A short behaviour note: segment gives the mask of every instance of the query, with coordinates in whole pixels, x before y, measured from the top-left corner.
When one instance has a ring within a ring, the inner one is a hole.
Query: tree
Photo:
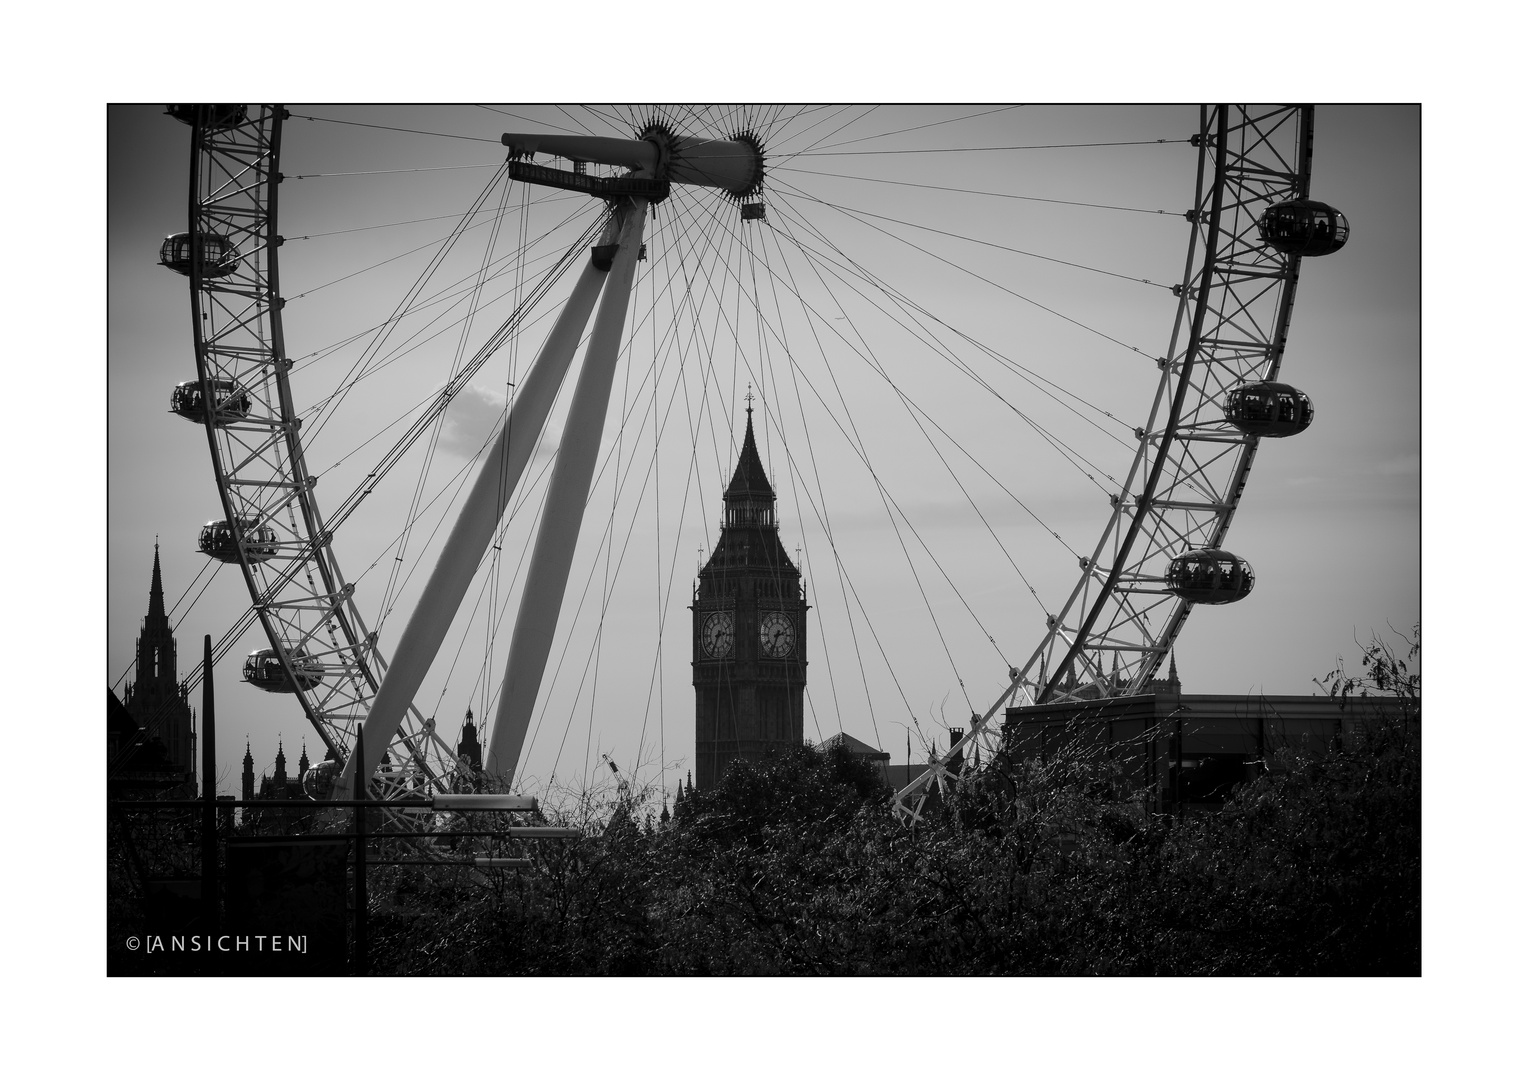
[[[1339,666],[1321,682],[1344,706],[1343,741],[1334,748],[1284,747],[1260,777],[1235,789],[1222,811],[1173,820],[1140,813],[1107,757],[1080,741],[1040,762],[991,761],[910,831],[893,821],[878,771],[843,753],[804,749],[734,766],[707,792],[684,785],[669,828],[649,831],[588,820],[583,841],[532,845],[533,870],[483,885],[468,873],[409,867],[419,882],[408,908],[374,918],[375,955],[397,973],[624,974],[1415,974],[1420,972],[1420,627],[1399,647],[1373,642],[1353,676]]]

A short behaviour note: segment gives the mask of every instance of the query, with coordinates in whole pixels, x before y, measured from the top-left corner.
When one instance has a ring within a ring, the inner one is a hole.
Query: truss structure
[[[894,811],[914,821],[931,786],[954,782],[960,763],[1001,745],[996,716],[1006,704],[1091,699],[1145,692],[1194,605],[1168,592],[1165,576],[1170,559],[1189,550],[1222,547],[1260,442],[1227,422],[1221,404],[1239,384],[1275,380],[1281,365],[1301,258],[1263,246],[1256,223],[1267,207],[1308,195],[1312,139],[1312,108],[1219,105],[1201,109],[1198,176],[1175,320],[1150,409],[1125,481],[1111,498],[1107,523],[1066,602],[1046,617],[1039,643],[984,715],[973,715],[970,733],[931,760],[928,774],[895,796]],[[238,541],[235,555],[251,597],[250,613],[219,642],[220,656],[257,620],[295,697],[329,751],[344,762],[389,670],[361,616],[330,544],[334,531],[371,489],[363,487],[345,496],[327,521],[314,498],[315,479],[307,471],[282,334],[276,227],[283,108],[265,105],[233,120],[199,116],[194,124],[189,198],[192,324],[206,429],[224,516]],[[372,788],[381,798],[449,790],[458,762],[410,700],[395,728],[390,718],[367,736],[368,756],[387,754]],[[706,159],[709,144],[661,144],[640,140],[591,140],[567,151],[576,160],[602,160],[601,153],[658,153],[659,161],[634,166],[666,182],[667,157]],[[478,368],[469,363],[383,461],[389,467]],[[509,335],[540,294],[528,299],[483,350],[484,357]],[[710,184],[743,193],[745,179],[715,164]],[[218,411],[230,385],[248,396],[249,409]],[[198,241],[203,236],[220,236],[232,255]],[[537,168],[512,153],[509,168]],[[576,171],[561,187],[589,183]]]
[[[1058,612],[1048,615],[1041,642],[1022,667],[1010,668],[1008,685],[985,715],[972,715],[971,730],[948,750],[932,754],[927,773],[896,794],[893,811],[900,820],[915,822],[930,790],[956,782],[963,761],[1001,748],[999,710],[1005,706],[1144,694],[1195,605],[1167,591],[1165,575],[1170,559],[1189,550],[1222,547],[1246,484],[1260,439],[1229,424],[1222,408],[1227,392],[1244,383],[1276,380],[1284,353],[1301,258],[1264,246],[1256,225],[1266,208],[1309,194],[1313,107],[1203,106],[1199,132],[1191,139],[1200,151],[1194,207],[1185,215],[1192,227],[1174,327],[1148,419],[1136,432],[1139,447],[1120,491],[1110,497],[1110,518],[1074,589]]]
[[[293,693],[328,751],[345,761],[386,665],[364,623],[331,547],[332,526],[327,525],[314,497],[316,479],[307,472],[288,377],[292,364],[284,352],[277,256],[282,239],[276,232],[279,152],[284,109],[264,105],[231,125],[193,123],[189,209],[192,324],[206,431],[225,521],[236,524],[237,559],[251,598],[250,616],[222,639],[218,656],[227,651],[254,619],[259,621],[284,673],[286,691]],[[451,748],[434,734],[434,724],[412,707],[386,748],[388,763],[374,780],[373,793],[383,798],[447,791],[456,763]],[[218,413],[216,396],[231,384],[248,394],[247,414]],[[231,244],[232,254],[209,266],[206,256],[219,247],[196,240],[212,234]]]

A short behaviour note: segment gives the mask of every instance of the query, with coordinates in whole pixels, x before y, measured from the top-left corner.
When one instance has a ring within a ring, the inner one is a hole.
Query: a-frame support
[[[584,267],[549,336],[519,388],[512,410],[487,456],[393,654],[393,659],[362,726],[366,751],[361,775],[372,776],[437,654],[534,449],[598,299],[604,294],[558,455],[531,566],[526,597],[536,594],[532,605],[523,598],[488,759],[506,779],[512,774],[556,623],[599,444],[646,211],[646,200],[633,199],[618,207],[597,246],[602,257],[613,242],[621,246],[604,270],[593,256]],[[333,797],[353,797],[356,755],[349,756]],[[510,686],[529,688],[530,702],[517,710],[506,710]],[[520,727],[510,743],[499,734],[506,716]],[[542,555],[545,549],[559,545],[567,548],[557,576],[558,551]]]
[[[508,782],[517,766],[550,651],[594,473],[644,228],[647,200],[636,197],[618,209],[619,246],[611,266],[553,468],[546,501],[526,577],[485,762],[486,771]]]

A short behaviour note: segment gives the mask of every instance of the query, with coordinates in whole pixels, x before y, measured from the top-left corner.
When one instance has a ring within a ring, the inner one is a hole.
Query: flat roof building
[[[1220,807],[1237,784],[1252,780],[1269,767],[1279,749],[1290,748],[1322,753],[1341,746],[1344,739],[1362,738],[1369,722],[1401,714],[1401,702],[1394,698],[1360,697],[1341,702],[1328,696],[1192,694],[1167,692],[1008,708],[1003,727],[1005,753],[1020,761],[1047,757],[1066,747],[1089,749],[1113,767],[1113,783],[1121,799],[1144,793],[1155,813],[1174,813]]]

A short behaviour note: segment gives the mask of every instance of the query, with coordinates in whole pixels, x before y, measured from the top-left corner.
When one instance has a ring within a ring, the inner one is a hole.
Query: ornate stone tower
[[[288,778],[283,743],[278,737],[278,752],[275,760],[273,782],[277,798],[285,798],[288,785]]]
[[[477,727],[472,710],[468,707],[456,749],[457,759],[457,767],[452,783],[454,791],[471,792],[477,788],[482,768],[482,748]]]
[[[698,576],[693,605],[693,683],[696,693],[696,787],[704,791],[715,785],[733,759],[758,760],[772,750],[802,746],[806,668],[806,600],[799,573],[779,539],[774,493],[758,455],[752,427],[750,403],[744,441],[734,475],[724,494],[725,515],[718,544]]]
[[[256,789],[253,770],[253,758],[248,739],[246,745],[246,753],[243,760],[242,785],[242,798],[246,801],[254,799]]]
[[[196,743],[187,688],[180,683],[177,675],[176,644],[165,609],[158,546],[156,542],[152,573],[149,609],[137,642],[135,682],[127,689],[124,706],[149,740],[157,739],[164,747],[166,763],[174,765],[185,781],[167,796],[173,797],[194,797],[196,793]]]

